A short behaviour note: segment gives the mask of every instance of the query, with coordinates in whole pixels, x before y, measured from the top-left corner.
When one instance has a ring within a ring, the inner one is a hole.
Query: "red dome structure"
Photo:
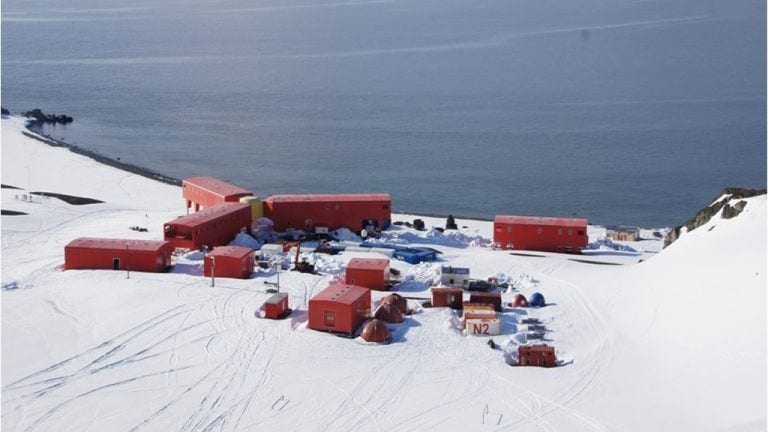
[[[395,305],[387,303],[388,304],[382,304],[377,310],[375,314],[375,318],[388,323],[400,323],[404,321],[403,315],[400,311]]]
[[[381,301],[381,305],[387,304],[391,304],[397,307],[402,314],[406,314],[408,309],[407,300],[399,294],[394,293],[384,297]]]
[[[389,341],[391,337],[390,332],[385,323],[378,319],[372,319],[364,324],[360,337],[368,342],[379,343],[384,343]]]
[[[511,306],[515,308],[525,307],[529,306],[528,302],[526,298],[523,294],[518,293],[514,298],[512,303]]]

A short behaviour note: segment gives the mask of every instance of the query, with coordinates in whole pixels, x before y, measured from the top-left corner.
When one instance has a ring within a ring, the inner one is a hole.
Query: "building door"
[[[120,259],[118,258],[113,258],[113,270],[119,270],[120,268]]]
[[[324,310],[324,325],[327,327],[335,327],[335,320],[336,316],[335,311],[328,310]]]

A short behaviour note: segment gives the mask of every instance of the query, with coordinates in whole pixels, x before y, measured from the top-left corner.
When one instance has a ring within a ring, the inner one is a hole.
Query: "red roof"
[[[543,345],[540,345],[520,346],[520,349],[529,351],[534,352],[538,351],[543,352],[554,352],[554,347],[541,344]]]
[[[188,215],[180,217],[172,221],[167,222],[168,225],[196,226],[216,219],[224,215],[246,208],[250,209],[250,206],[246,204],[234,203],[222,203],[209,208],[204,209],[198,212]]]
[[[113,250],[125,250],[126,248],[131,251],[152,252],[156,252],[170,243],[166,241],[143,240],[127,239],[95,238],[83,237],[71,241],[65,246],[68,248],[81,248],[90,249]]]
[[[430,292],[441,292],[450,293],[463,292],[463,288],[447,287],[432,287]]]
[[[230,257],[238,259],[241,259],[245,257],[254,252],[253,249],[247,247],[233,246],[221,246],[219,247],[215,247],[208,255],[218,258],[219,257]]]
[[[212,193],[223,197],[230,196],[236,196],[240,195],[244,196],[253,195],[252,192],[242,188],[223,181],[212,177],[200,176],[202,177],[192,177],[183,180],[183,184],[189,184]]]
[[[366,288],[354,285],[338,284],[340,285],[331,285],[310,299],[313,301],[332,301],[337,303],[352,304],[370,291]]]
[[[310,195],[274,195],[266,199],[267,202],[279,202],[284,203],[288,202],[292,203],[303,202],[359,202],[382,201],[391,202],[390,194],[312,194]]]
[[[354,258],[347,264],[347,269],[373,270],[377,270],[384,271],[389,264],[389,259],[374,259]]]
[[[526,225],[562,226],[569,227],[586,227],[587,223],[587,219],[579,218],[566,218],[546,217],[524,216],[519,216],[497,215],[494,219],[494,223],[500,223]]]

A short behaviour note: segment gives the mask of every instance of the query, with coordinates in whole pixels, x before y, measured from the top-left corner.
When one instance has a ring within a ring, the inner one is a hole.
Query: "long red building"
[[[387,194],[321,194],[317,195],[275,195],[264,200],[264,215],[274,221],[276,231],[285,231],[289,229],[299,229],[312,232],[321,227],[333,230],[344,227],[357,232],[369,226],[385,229],[391,224],[391,197]]]
[[[308,306],[308,327],[317,330],[349,334],[353,334],[357,328],[371,313],[371,291],[367,288],[351,285],[331,285],[310,299]]]
[[[227,203],[214,206],[189,215],[180,217],[164,224],[164,239],[172,244],[174,248],[199,249],[203,247],[212,247],[225,245],[232,241],[241,229],[249,229],[251,225],[251,207],[245,204],[233,203]]]
[[[166,241],[158,241],[123,239],[89,238],[78,238],[65,245],[65,269],[101,269],[128,270],[144,272],[161,272],[166,270],[172,265],[171,256],[173,249],[172,245]]]
[[[252,192],[242,188],[212,177],[201,176],[188,178],[182,181],[182,194],[186,202],[187,209],[191,208],[194,204],[194,211],[196,212],[203,208],[209,208],[227,202],[239,202],[240,198],[254,195]]]
[[[582,248],[586,247],[588,242],[587,227],[587,220],[579,218],[562,218],[515,216],[496,216],[494,220],[494,241],[503,249],[513,249],[552,252],[558,252],[579,253]]]

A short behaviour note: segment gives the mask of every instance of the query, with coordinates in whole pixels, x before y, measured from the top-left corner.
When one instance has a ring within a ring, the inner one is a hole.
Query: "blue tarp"
[[[404,248],[400,249],[396,249],[392,256],[395,258],[404,261],[411,264],[417,264],[421,262],[428,261],[432,261],[436,259],[436,252],[431,250],[415,248]]]

